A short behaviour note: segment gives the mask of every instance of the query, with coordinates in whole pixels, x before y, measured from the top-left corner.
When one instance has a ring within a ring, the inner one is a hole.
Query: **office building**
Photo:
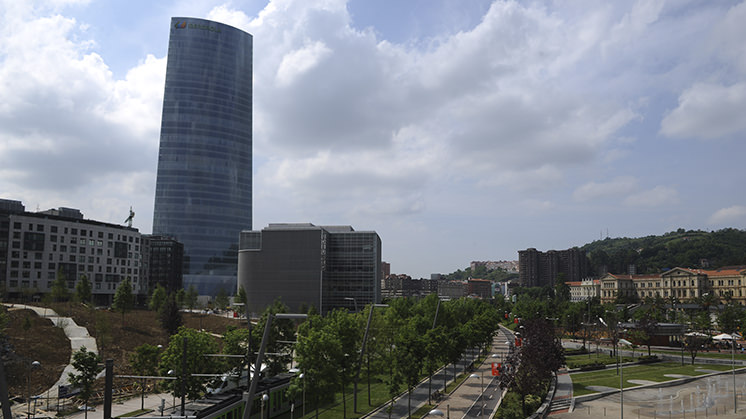
[[[590,269],[590,264],[585,254],[579,248],[573,248],[566,250],[558,251],[552,250],[545,252],[540,252],[533,248],[530,248],[525,250],[519,251],[519,281],[521,286],[528,287],[554,286],[557,279],[561,274],[566,282],[572,282],[579,281],[588,276]]]
[[[237,289],[236,280],[238,241],[240,232],[252,228],[252,35],[227,25],[197,18],[172,18],[171,25],[163,106],[152,234],[172,237],[184,245],[183,286],[194,285],[200,294],[216,295],[220,288],[231,294]]]
[[[143,235],[143,264],[147,263],[148,281],[148,295],[157,287],[155,286],[160,285],[169,293],[176,292],[183,287],[182,281],[183,269],[183,255],[184,249],[183,244],[170,237],[149,235]]]
[[[250,312],[259,313],[278,298],[294,312],[313,307],[324,314],[336,308],[360,309],[367,304],[380,302],[381,292],[381,240],[375,231],[356,231],[350,226],[316,226],[309,223],[299,224],[272,224],[260,231],[245,231],[241,233],[238,269],[239,283],[246,292]]]
[[[117,288],[123,280],[129,279],[132,286],[133,294],[142,295],[147,292],[146,274],[140,258],[142,241],[141,234],[134,228],[85,219],[78,209],[62,208],[39,212],[27,212],[20,201],[0,199],[0,281],[9,297],[26,300],[37,300],[52,290],[52,285],[59,275],[63,277],[70,293],[74,294],[78,281],[85,277],[91,282],[93,303],[99,305],[107,305],[111,303]]]

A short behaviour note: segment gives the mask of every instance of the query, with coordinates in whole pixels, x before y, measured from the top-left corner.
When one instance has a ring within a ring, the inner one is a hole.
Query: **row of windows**
[[[94,230],[64,227],[61,229],[64,234],[78,235],[82,237],[94,237]],[[117,234],[116,239],[137,243],[139,243],[139,237]],[[45,224],[36,224],[28,223],[27,231],[34,231],[34,225],[37,232],[45,232]],[[50,233],[58,233],[60,229],[55,225],[50,225]],[[14,230],[22,230],[22,222],[14,222]],[[104,231],[97,231],[97,238],[104,239]],[[108,233],[108,240],[114,240],[114,233]],[[14,239],[16,236],[14,232]]]

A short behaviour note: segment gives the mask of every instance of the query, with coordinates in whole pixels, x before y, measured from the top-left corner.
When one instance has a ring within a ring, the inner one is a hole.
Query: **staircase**
[[[549,410],[549,415],[557,413],[565,413],[569,411],[571,405],[572,399],[570,396],[565,398],[557,399],[558,398],[553,399],[550,405]]]

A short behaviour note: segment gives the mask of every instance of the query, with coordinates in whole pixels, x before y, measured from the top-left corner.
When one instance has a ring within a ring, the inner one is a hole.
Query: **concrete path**
[[[436,405],[435,409],[440,410],[450,418],[468,418],[493,417],[495,411],[503,393],[499,387],[497,377],[491,376],[492,362],[502,362],[512,344],[514,337],[508,329],[501,328],[493,341],[492,354],[478,369],[457,388]],[[430,418],[434,415],[425,415]]]
[[[50,319],[56,327],[61,327],[70,341],[72,354],[84,347],[91,352],[98,353],[95,338],[91,337],[86,328],[77,325],[71,317],[61,317],[55,312],[48,308],[25,305],[11,304],[3,304],[10,310],[28,309],[33,311],[41,317]],[[58,397],[59,385],[68,385],[69,381],[68,374],[76,371],[69,363],[63,371],[59,380],[47,391],[43,392],[44,397]]]

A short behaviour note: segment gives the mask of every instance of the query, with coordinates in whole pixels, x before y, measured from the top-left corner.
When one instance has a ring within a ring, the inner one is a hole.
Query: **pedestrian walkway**
[[[503,392],[499,387],[497,377],[492,376],[492,362],[502,362],[512,345],[514,337],[508,329],[501,328],[493,340],[491,354],[484,363],[459,386],[448,395],[434,408],[451,418],[468,418],[489,417],[493,416]]]
[[[572,380],[568,371],[566,368],[561,368],[557,373],[557,385],[555,393],[549,408],[550,412],[549,415],[568,412],[571,406],[573,394],[573,389]]]
[[[84,347],[91,352],[98,353],[95,338],[91,337],[86,328],[77,325],[73,319],[69,317],[61,317],[54,311],[48,308],[27,305],[9,304],[3,304],[10,310],[15,310],[28,309],[33,311],[40,317],[48,318],[57,327],[61,328],[70,341],[72,354]],[[57,382],[49,389],[41,393],[45,398],[57,398],[60,386],[69,385],[69,374],[76,371],[69,362]],[[21,413],[25,416],[26,414],[25,406],[21,406],[23,408]],[[16,408],[20,408],[17,404]]]

